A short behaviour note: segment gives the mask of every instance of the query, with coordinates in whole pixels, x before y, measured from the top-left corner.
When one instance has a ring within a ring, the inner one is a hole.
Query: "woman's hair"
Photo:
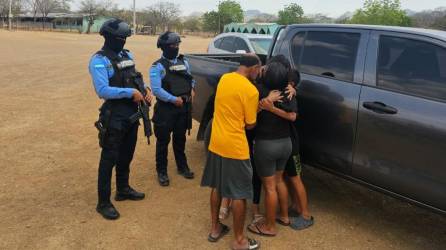
[[[291,69],[289,72],[288,77],[288,81],[290,82],[294,82],[295,86],[296,86],[300,83],[301,77],[300,78],[300,73],[299,71],[295,69]]]
[[[288,59],[283,55],[277,55],[272,57],[268,60],[268,64],[275,62],[281,63],[287,70],[291,70],[291,65]]]
[[[265,87],[271,90],[281,90],[285,89],[288,84],[288,80],[289,78],[288,73],[289,71],[283,63],[276,61],[270,61],[267,66],[267,67],[263,80]]]

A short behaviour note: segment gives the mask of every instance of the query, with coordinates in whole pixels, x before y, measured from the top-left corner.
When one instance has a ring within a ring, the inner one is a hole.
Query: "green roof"
[[[225,25],[224,28],[224,32],[232,32],[245,33],[258,34],[262,34],[273,35],[276,30],[279,26],[278,24],[274,23],[230,23],[232,24]]]

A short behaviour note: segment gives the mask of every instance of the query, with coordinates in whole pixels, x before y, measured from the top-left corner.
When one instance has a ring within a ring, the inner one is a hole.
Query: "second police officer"
[[[140,74],[136,71],[132,54],[123,48],[128,37],[132,34],[128,24],[118,19],[113,18],[104,23],[100,30],[100,34],[106,39],[103,48],[92,56],[89,67],[90,72],[97,95],[105,101],[100,110],[99,121],[95,124],[99,131],[100,146],[102,147],[98,175],[98,202],[96,210],[106,219],[119,219],[119,213],[110,201],[112,170],[116,165],[116,184],[117,188],[115,201],[130,200],[141,200],[145,197],[144,193],[136,192],[129,184],[129,178],[130,166],[136,146],[138,128],[139,122],[128,119],[138,111],[138,103],[144,101],[151,102],[150,88],[146,90]],[[145,98],[141,92],[147,92]]]
[[[180,36],[176,33],[168,31],[160,35],[156,46],[162,50],[162,55],[160,59],[153,64],[149,72],[150,76],[152,91],[157,100],[154,110],[153,122],[155,135],[157,139],[156,146],[156,168],[160,186],[169,186],[169,179],[167,171],[168,159],[168,147],[172,134],[173,148],[178,174],[188,179],[194,179],[194,173],[190,171],[185,153],[186,135],[187,130],[191,128],[191,108],[195,82],[189,71],[189,65],[182,55],[179,54],[179,46],[181,42]]]

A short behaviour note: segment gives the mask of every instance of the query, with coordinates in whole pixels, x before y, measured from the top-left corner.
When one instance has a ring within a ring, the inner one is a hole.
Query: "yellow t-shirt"
[[[210,151],[220,156],[227,158],[241,160],[246,160],[250,158],[249,152],[249,148],[245,131],[246,124],[255,124],[256,120],[259,98],[259,93],[256,87],[245,77],[237,73],[229,73],[222,76],[217,87],[215,102],[214,115],[212,126],[211,138],[209,148]]]

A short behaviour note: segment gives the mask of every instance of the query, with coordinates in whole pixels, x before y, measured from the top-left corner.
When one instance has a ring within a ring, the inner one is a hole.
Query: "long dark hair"
[[[289,74],[289,69],[284,65],[280,62],[274,61],[268,63],[263,80],[263,85],[270,90],[282,90],[286,88],[288,84]]]

